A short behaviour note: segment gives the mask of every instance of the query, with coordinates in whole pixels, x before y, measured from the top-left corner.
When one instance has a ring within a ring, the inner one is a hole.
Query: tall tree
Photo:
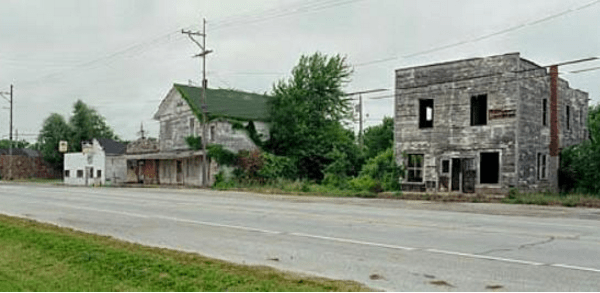
[[[92,109],[79,99],[73,106],[73,115],[70,119],[70,126],[72,130],[72,135],[70,139],[71,148],[74,152],[81,151],[81,141],[88,140],[95,138],[99,138],[118,139],[111,128],[106,123],[105,118]]]
[[[367,159],[373,158],[380,153],[385,151],[393,145],[393,140],[394,122],[393,118],[389,117],[384,117],[382,123],[382,124],[370,127],[365,130],[364,137],[365,155]]]
[[[311,179],[322,180],[324,167],[332,162],[327,155],[333,150],[337,142],[333,137],[338,136],[342,120],[347,117],[350,109],[349,99],[345,97],[341,87],[349,81],[352,70],[346,63],[345,58],[338,55],[329,57],[320,53],[316,53],[310,56],[302,56],[292,71],[292,77],[288,80],[281,80],[273,86],[273,93],[268,103],[271,126],[270,133],[270,140],[265,147],[276,154],[292,157],[296,160],[300,173]]]
[[[63,154],[58,151],[58,146],[60,141],[63,140],[69,141],[72,134],[70,126],[67,123],[62,115],[53,112],[49,117],[44,120],[43,126],[38,137],[37,145],[45,160],[55,167],[62,169],[63,163]]]

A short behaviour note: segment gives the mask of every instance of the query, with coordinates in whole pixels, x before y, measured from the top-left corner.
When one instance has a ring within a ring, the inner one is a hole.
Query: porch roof
[[[197,156],[201,156],[203,152],[200,150],[196,151],[192,150],[186,150],[182,151],[160,152],[155,153],[137,154],[127,154],[123,156],[129,160],[152,159],[162,160],[171,159],[179,159],[193,157]]]

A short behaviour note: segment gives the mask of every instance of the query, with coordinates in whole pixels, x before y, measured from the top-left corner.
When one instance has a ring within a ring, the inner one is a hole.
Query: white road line
[[[600,269],[589,268],[583,267],[575,266],[560,264],[550,264],[550,266],[564,268],[578,270],[595,272],[600,273]]]
[[[313,238],[333,241],[338,242],[357,244],[371,246],[396,249],[411,251],[409,250],[414,250],[417,248],[413,248],[393,245],[384,244],[369,242],[341,238],[322,236],[308,234],[302,233],[287,233],[290,235],[302,237]]]
[[[436,253],[461,256],[473,258],[484,259],[499,261],[523,264],[537,266],[545,265],[542,263],[522,260],[512,259],[497,257],[482,255],[458,252],[433,249],[429,248],[431,249],[425,249],[425,251]]]
[[[521,260],[474,254],[442,250],[430,248],[427,249],[415,248],[370,242],[341,238],[315,235],[296,232],[291,233],[287,233],[287,235],[325,240],[346,243],[356,244],[377,247],[396,249],[408,251],[420,250],[433,253],[466,257],[471,258],[482,259],[536,266],[548,266],[567,269],[586,271],[600,273],[600,269],[591,268],[560,264],[546,264],[537,262]],[[42,203],[45,205],[51,205],[76,209],[80,209],[105,213],[109,213],[141,218],[155,218],[172,221],[188,223],[207,226],[228,228],[246,231],[257,232],[269,234],[285,234],[282,232],[242,226],[184,219],[157,215],[151,216],[135,213],[119,211],[115,211],[86,207],[52,203]],[[41,204],[37,202],[26,202],[34,204]],[[31,217],[26,217],[32,219]]]

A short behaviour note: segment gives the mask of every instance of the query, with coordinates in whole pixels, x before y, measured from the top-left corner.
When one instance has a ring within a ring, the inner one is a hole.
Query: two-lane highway
[[[474,291],[497,290],[520,291],[600,291],[600,210],[457,203],[447,204],[412,201],[373,199],[301,197],[186,189],[82,188],[0,184],[0,213],[29,218],[148,245],[179,249],[239,263],[268,265],[281,269],[340,279],[352,279],[377,289],[400,291]]]

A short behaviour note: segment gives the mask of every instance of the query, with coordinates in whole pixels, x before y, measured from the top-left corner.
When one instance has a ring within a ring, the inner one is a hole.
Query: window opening
[[[543,99],[542,102],[542,118],[543,126],[547,126],[547,99]]]
[[[480,155],[480,184],[495,184],[499,183],[499,152],[482,152]]]
[[[407,169],[407,181],[410,182],[422,182],[423,180],[423,159],[424,155],[422,154],[409,154],[407,160],[408,158]]]
[[[89,178],[94,178],[94,171],[93,173],[94,169],[93,167],[91,168],[90,169]]]
[[[210,137],[211,141],[215,141],[216,130],[216,126],[215,125],[211,125],[210,130]]]
[[[63,176],[67,177],[70,177],[70,170],[65,170],[65,175]]]
[[[102,172],[101,170],[97,170],[97,178],[101,178]]]
[[[433,114],[434,116],[433,110],[434,104],[433,99],[428,99],[424,100],[419,100],[419,128],[429,128],[433,127]]]
[[[537,153],[537,160],[538,180],[545,179],[547,178],[546,169],[547,171],[546,165],[546,161],[547,159],[546,154]]]
[[[487,125],[487,96],[485,93],[484,95],[472,96],[471,99],[471,126],[480,125]]]
[[[445,174],[449,173],[450,169],[450,167],[449,160],[442,160],[442,169],[441,173],[444,174]]]
[[[83,170],[77,170],[77,176],[78,178],[82,178],[83,176]]]
[[[194,130],[195,123],[194,122],[194,118],[189,118],[189,122],[190,134],[193,135],[194,135],[195,131],[194,133],[195,128]]]
[[[570,107],[568,106],[566,106],[566,127],[568,131],[570,128]]]

